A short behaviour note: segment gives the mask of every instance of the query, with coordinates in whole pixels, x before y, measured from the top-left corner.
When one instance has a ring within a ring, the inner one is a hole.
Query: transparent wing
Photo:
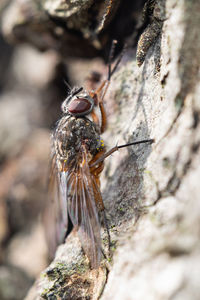
[[[51,173],[49,184],[49,199],[45,215],[46,230],[46,234],[51,256],[53,256],[56,250],[56,247],[64,241],[68,225],[68,213],[72,222],[73,226],[77,228],[79,237],[83,248],[90,261],[93,268],[98,268],[101,257],[101,243],[100,228],[97,205],[98,199],[101,195],[99,189],[93,176],[90,172],[87,160],[87,153],[84,147],[80,154],[79,160],[73,164],[73,167],[65,168],[66,171],[60,172],[58,170],[55,155],[52,160]]]
[[[53,258],[57,247],[60,244],[64,241],[68,226],[68,222],[67,203],[66,199],[67,189],[67,185],[65,179],[67,174],[63,172],[59,173],[58,170],[56,160],[56,156],[54,155],[51,162],[51,166],[48,187],[48,195],[44,213],[44,220],[46,237],[49,249],[50,256]]]
[[[90,172],[87,160],[87,152],[83,149],[82,153],[81,162],[76,166],[71,178],[67,180],[68,184],[68,211],[73,224],[78,230],[79,237],[81,241],[84,250],[90,261],[93,268],[97,268],[99,265],[101,257],[101,245],[100,226],[99,222],[97,205],[96,204],[98,200],[97,195],[100,195],[97,185],[94,184],[95,179]]]

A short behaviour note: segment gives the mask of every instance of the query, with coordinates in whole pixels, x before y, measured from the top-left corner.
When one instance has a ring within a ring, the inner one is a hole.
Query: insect
[[[104,132],[106,128],[107,120],[103,100],[109,85],[111,77],[115,71],[121,59],[122,53],[111,70],[111,62],[108,64],[108,78],[102,82],[99,88],[95,91],[85,91],[82,87],[70,89],[69,95],[63,102],[61,107],[63,115],[57,124],[53,134],[53,147],[51,169],[49,185],[49,197],[53,203],[49,208],[51,223],[48,239],[49,241],[53,235],[55,238],[51,248],[53,253],[58,245],[64,241],[68,227],[69,219],[77,230],[84,251],[89,259],[92,268],[97,268],[100,262],[102,253],[101,244],[99,213],[103,214],[110,245],[109,233],[106,221],[104,206],[100,190],[100,175],[104,167],[104,160],[112,153],[121,148],[132,145],[141,143],[152,142],[153,140],[145,140],[115,147],[107,152],[103,141],[100,135]],[[113,56],[114,46],[114,42],[110,54],[109,62]],[[101,118],[97,116],[96,109],[99,109]]]

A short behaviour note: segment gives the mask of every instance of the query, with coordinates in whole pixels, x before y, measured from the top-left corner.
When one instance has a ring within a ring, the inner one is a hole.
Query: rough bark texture
[[[200,4],[196,1],[166,1],[166,19],[163,25],[162,34],[148,53],[143,67],[138,70],[134,62],[129,62],[116,77],[117,82],[113,84],[115,101],[119,104],[119,113],[113,127],[113,133],[119,131],[121,136],[132,138],[132,131],[137,138],[154,137],[157,142],[151,147],[143,147],[135,152],[138,156],[135,161],[131,153],[118,165],[119,161],[109,160],[112,167],[112,183],[109,179],[103,198],[108,199],[107,204],[118,233],[118,246],[113,261],[113,267],[109,274],[108,281],[103,294],[102,299],[106,300],[111,299],[199,299],[200,290],[199,229],[200,231],[199,196],[200,155],[199,96],[200,89],[199,82],[200,43],[198,31]],[[133,226],[134,214],[133,209],[134,205],[145,208],[145,215],[140,213],[137,222]],[[156,71],[157,59],[160,59],[160,73]],[[123,208],[121,219],[119,212]]]
[[[149,138],[155,138],[155,143],[151,145],[142,145],[122,150],[107,159],[104,173],[102,177],[102,189],[112,241],[112,253],[113,257],[111,262],[103,262],[99,271],[90,271],[87,259],[83,254],[80,244],[74,231],[68,237],[65,244],[59,247],[54,261],[42,274],[27,296],[25,300],[48,299],[76,299],[129,300],[133,299],[142,300],[146,299],[151,300],[169,299],[178,300],[198,300],[200,293],[200,244],[199,240],[200,226],[199,182],[200,172],[200,103],[199,99],[200,91],[199,79],[200,45],[199,27],[200,23],[200,3],[196,0],[167,0],[162,2],[165,18],[162,18],[161,32],[152,46],[148,45],[149,50],[142,66],[138,68],[133,51],[127,52],[118,72],[114,75],[106,102],[109,118],[108,128],[104,136],[105,142],[111,147],[116,144]],[[107,245],[106,236],[102,230],[103,243],[106,253]]]
[[[126,5],[121,0],[101,0],[97,1],[91,0],[71,0],[67,1],[61,0],[35,0],[21,1],[19,0],[10,2],[5,0],[7,6],[4,12],[2,20],[2,26],[4,33],[10,41],[17,43],[24,42],[28,42],[41,50],[45,50],[52,48],[64,57],[72,56],[85,58],[88,57],[103,56],[105,59],[110,47],[110,41],[114,38],[118,40],[121,45],[126,37],[132,33],[136,25],[139,14],[145,0],[139,0],[135,1],[127,0]]]

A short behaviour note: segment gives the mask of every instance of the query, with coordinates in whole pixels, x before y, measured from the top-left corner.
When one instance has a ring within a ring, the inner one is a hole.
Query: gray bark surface
[[[149,51],[143,66],[139,69],[135,66],[135,62],[129,62],[120,70],[112,87],[114,96],[120,108],[118,114],[113,121],[113,134],[119,131],[119,137],[132,138],[132,131],[138,139],[149,137],[155,138],[156,142],[150,147],[143,147],[134,151],[137,156],[136,161],[131,153],[120,162],[112,160],[108,163],[113,170],[112,181],[108,181],[104,194],[117,234],[117,249],[113,259],[113,263],[103,295],[101,299],[124,299],[153,299],[199,299],[200,292],[199,227],[200,222],[199,201],[200,152],[199,103],[200,88],[199,80],[200,44],[198,30],[200,5],[195,1],[166,1],[166,16],[160,37]],[[160,59],[160,72],[156,72],[157,57]],[[134,204],[139,212],[139,218],[135,219]],[[120,209],[123,213],[120,218]]]

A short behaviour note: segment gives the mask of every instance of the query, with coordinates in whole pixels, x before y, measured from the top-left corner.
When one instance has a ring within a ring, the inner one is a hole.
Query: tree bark
[[[167,299],[180,300],[199,300],[200,288],[200,244],[199,240],[200,224],[199,185],[200,171],[200,104],[199,100],[200,90],[199,80],[200,44],[199,28],[200,24],[200,4],[198,0],[162,1],[162,9],[165,13],[165,17],[160,19],[156,14],[153,19],[160,22],[160,30],[145,49],[144,62],[137,64],[134,51],[127,51],[118,70],[113,77],[106,103],[109,116],[108,129],[103,137],[109,148],[115,145],[154,137],[155,141],[152,145],[145,144],[127,148],[106,159],[105,171],[102,177],[102,192],[111,235],[112,262],[103,262],[99,270],[90,270],[88,260],[83,254],[80,243],[74,231],[68,236],[64,245],[59,246],[55,259],[43,273],[25,299],[94,299],[111,300],[145,299],[152,300]],[[106,233],[102,229],[103,247],[107,251]],[[155,22],[151,20],[144,31],[149,33]]]

